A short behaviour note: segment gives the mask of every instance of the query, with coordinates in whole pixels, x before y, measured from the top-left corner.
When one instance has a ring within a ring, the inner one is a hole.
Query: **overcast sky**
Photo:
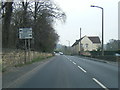
[[[59,43],[68,46],[68,41],[66,40],[69,40],[71,45],[77,40],[75,39],[79,39],[80,27],[82,28],[82,36],[86,36],[84,35],[91,36],[99,36],[101,40],[101,34],[102,30],[101,23],[102,18],[101,17],[102,14],[101,9],[94,7],[90,7],[90,5],[94,5],[103,7],[104,9],[104,43],[106,43],[111,39],[118,39],[118,1],[120,0],[54,0],[55,3],[65,12],[67,17],[66,22],[67,23],[63,24],[59,22],[57,22],[57,25],[55,27],[60,37],[60,39]]]

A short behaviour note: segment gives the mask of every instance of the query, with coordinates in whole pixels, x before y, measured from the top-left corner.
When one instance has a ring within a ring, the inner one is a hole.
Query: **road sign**
[[[19,28],[19,38],[22,39],[32,39],[32,28]]]

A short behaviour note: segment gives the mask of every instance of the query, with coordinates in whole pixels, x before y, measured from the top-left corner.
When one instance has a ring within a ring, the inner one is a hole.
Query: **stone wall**
[[[43,53],[32,51],[28,52],[27,50],[26,55],[24,50],[16,50],[12,51],[14,50],[8,50],[10,51],[6,51],[2,53],[2,68],[5,68],[13,66],[20,64],[24,64],[26,62],[30,62],[35,58],[40,57],[44,57],[42,58],[52,56],[52,54],[48,53]]]

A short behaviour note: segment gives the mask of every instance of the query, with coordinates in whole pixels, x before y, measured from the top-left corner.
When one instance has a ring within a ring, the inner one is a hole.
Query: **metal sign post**
[[[27,46],[27,42],[25,38],[25,58],[24,63],[26,63],[27,58],[26,58]]]
[[[25,41],[25,64],[27,61],[27,56],[26,58],[27,52],[27,45],[28,47],[28,53],[29,59],[31,62],[30,53],[30,39],[32,39],[32,28],[19,28],[19,39],[24,39]]]
[[[29,53],[28,51],[29,60],[31,61],[30,52],[30,39],[28,39],[28,49]]]

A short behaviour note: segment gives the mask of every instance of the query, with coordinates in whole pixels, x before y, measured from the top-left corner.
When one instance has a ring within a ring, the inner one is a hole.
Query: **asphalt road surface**
[[[19,88],[104,88],[105,90],[109,90],[109,88],[118,88],[118,69],[117,65],[114,65],[106,63],[96,61],[92,60],[89,60],[81,58],[74,56],[59,55],[52,58],[53,59],[46,63],[45,62],[42,66],[40,65],[39,65],[35,68],[30,71],[24,75],[23,75],[14,82],[12,83],[10,87]]]

